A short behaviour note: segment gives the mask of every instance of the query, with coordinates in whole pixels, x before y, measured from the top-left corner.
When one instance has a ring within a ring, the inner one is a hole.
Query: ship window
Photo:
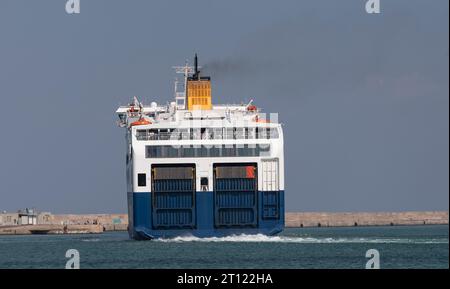
[[[173,129],[175,130],[171,130],[170,137],[171,140],[180,140],[181,138],[181,131],[177,129]]]
[[[266,144],[268,145],[262,144],[264,145],[260,145],[257,147],[258,151],[258,155],[263,156],[269,156],[270,154],[270,145]]]
[[[190,128],[182,129],[158,129],[136,130],[136,136],[137,140],[185,140],[194,139],[198,140],[219,139],[275,139],[279,138],[279,133],[278,128],[252,127],[245,128],[241,127],[230,127],[226,128]]]
[[[224,131],[225,132],[224,139],[233,139],[234,137],[234,128],[225,128]]]
[[[245,139],[254,139],[254,128],[245,128]]]
[[[267,139],[267,132],[266,128],[261,127],[257,127],[256,130],[256,138],[259,139]]]
[[[201,181],[201,186],[208,186],[208,178],[206,177],[202,177],[200,181]]]
[[[271,128],[257,127],[256,130],[256,138],[261,139],[272,139],[279,138],[278,129],[276,128]]]
[[[195,148],[191,147],[182,147],[181,153],[180,157],[195,157]]]
[[[190,138],[190,133],[189,129],[178,129],[178,130],[180,133],[181,139],[184,140],[189,140]]]
[[[171,158],[175,158],[179,156],[178,155],[179,149],[178,148],[169,146],[168,148],[167,146],[167,157]]]
[[[235,134],[235,138],[238,139],[244,139],[245,137],[245,132],[244,128],[236,128]]]
[[[210,156],[209,152],[210,148],[208,147],[203,146],[200,148],[200,152],[202,153],[198,154],[198,157],[208,157]]]
[[[147,130],[137,130],[136,134],[136,138],[139,140],[146,140],[147,138]]]
[[[152,129],[150,130],[137,130],[136,132],[136,136],[137,140],[154,140],[158,139],[159,133],[157,129]]]
[[[206,128],[201,128],[201,139],[206,140],[214,138],[212,136],[212,133],[213,135],[212,129]]]
[[[255,148],[257,147],[254,145],[249,145],[245,144],[247,145],[238,145],[237,148],[237,156],[242,157],[247,157],[256,155]]]
[[[270,137],[271,139],[275,139],[279,138],[278,128],[277,130],[277,128],[270,128]]]
[[[146,185],[146,174],[144,173],[139,173],[138,176],[138,186],[141,187],[145,187]]]
[[[209,152],[209,156],[212,157],[220,157],[220,151],[219,147],[215,146],[214,146],[210,148]]]
[[[235,154],[235,150],[233,145],[225,145],[222,149],[222,155],[220,156],[225,157],[233,157]]]
[[[199,146],[188,146],[174,147],[169,145],[163,146],[146,146],[146,158],[184,158],[207,157],[245,157],[270,156],[270,144],[239,144],[237,145]]]
[[[213,131],[213,139],[222,139],[223,137],[223,129],[221,128],[214,128],[212,129]]]
[[[170,138],[171,133],[170,129],[160,129],[159,131],[158,138],[156,139],[163,140],[169,140]]]
[[[195,128],[191,129],[191,139],[193,139],[197,140],[201,139],[201,129],[199,128]]]

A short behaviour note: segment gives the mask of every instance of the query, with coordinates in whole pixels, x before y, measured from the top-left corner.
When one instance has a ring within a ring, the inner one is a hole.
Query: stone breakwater
[[[350,212],[344,213],[308,212],[301,213],[295,212],[285,214],[285,223],[286,227],[331,227],[366,226],[400,225],[429,225],[448,224],[449,220],[449,215],[448,211],[425,211],[421,212]]]
[[[425,211],[421,212],[354,212],[340,213],[318,212],[288,212],[285,216],[285,227],[338,227],[361,226],[381,226],[412,225],[429,225],[448,224],[449,220],[449,215],[448,211]],[[81,215],[71,214],[55,215],[48,213],[38,215],[38,225],[0,224],[0,235],[41,234],[74,234],[101,233],[105,231],[126,231],[128,226],[128,218],[126,214],[87,214]],[[6,214],[12,218],[8,218],[14,221],[14,214]]]
[[[126,214],[66,214],[54,215],[47,212],[36,214],[37,224],[33,225],[28,225],[27,222],[22,222],[22,219],[19,213],[0,213],[0,235],[43,234],[76,234],[97,233],[101,233],[105,231],[126,231],[128,226],[128,218]]]
[[[45,225],[28,225],[8,226],[0,227],[0,235],[19,235],[42,234],[81,234],[98,233],[102,233],[104,230],[103,226],[99,225],[66,225],[49,224]]]

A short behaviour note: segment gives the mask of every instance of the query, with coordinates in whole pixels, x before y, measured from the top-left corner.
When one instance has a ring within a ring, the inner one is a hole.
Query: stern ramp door
[[[195,227],[195,165],[191,164],[187,165],[152,165],[152,199],[153,213],[152,224],[154,229],[183,229]]]
[[[257,169],[257,164],[251,164],[218,164],[214,165],[214,217],[215,227],[257,227]]]

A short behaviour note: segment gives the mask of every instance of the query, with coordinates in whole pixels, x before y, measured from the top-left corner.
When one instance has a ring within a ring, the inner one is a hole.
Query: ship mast
[[[183,74],[184,76],[184,80],[182,89],[180,91],[178,86],[179,82],[177,78],[175,81],[175,93],[174,91],[177,109],[182,109],[182,110],[186,109],[186,102],[187,104],[186,96],[187,80],[189,76],[190,75],[194,73],[194,68],[193,66],[189,66],[188,61],[187,59],[184,66],[173,66],[174,69],[177,74]]]
[[[196,53],[195,55],[194,62],[194,66],[189,66],[187,59],[184,66],[173,66],[173,68],[177,74],[183,74],[184,78],[183,87],[179,91],[179,83],[178,79],[175,79],[174,88],[174,92],[177,109],[181,109],[182,110],[187,109],[187,95],[186,90],[187,92],[188,79],[191,75],[193,79],[200,79],[199,70],[202,66],[198,66],[198,58]]]

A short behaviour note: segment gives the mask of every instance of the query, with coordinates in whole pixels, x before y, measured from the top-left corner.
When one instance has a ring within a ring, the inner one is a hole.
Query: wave
[[[98,238],[94,238],[90,239],[81,239],[82,242],[98,242],[101,240]]]
[[[347,238],[303,237],[277,236],[268,236],[260,234],[252,235],[243,234],[241,235],[234,235],[223,237],[207,237],[203,238],[192,236],[183,236],[166,239],[156,239],[157,242],[231,242],[254,243],[331,243],[388,243],[411,244],[447,244],[449,243],[448,239],[417,239],[395,238]]]

